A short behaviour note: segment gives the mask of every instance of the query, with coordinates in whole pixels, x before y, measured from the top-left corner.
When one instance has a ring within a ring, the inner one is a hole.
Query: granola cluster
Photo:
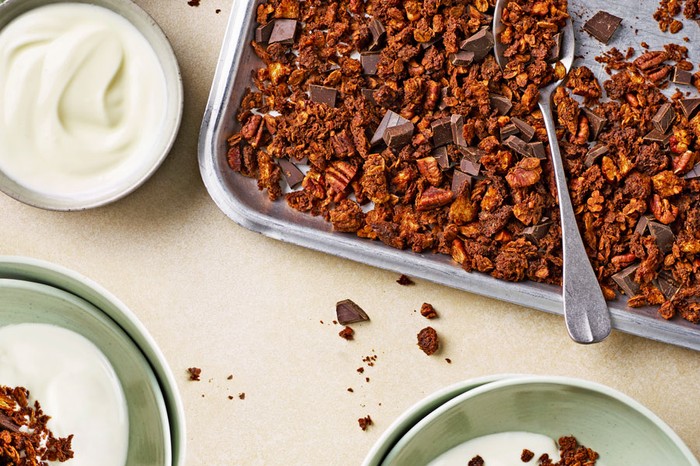
[[[71,445],[73,435],[63,438],[56,438],[48,428],[47,423],[50,417],[44,414],[38,401],[32,406],[28,404],[29,392],[26,388],[20,387],[13,388],[0,385],[0,464],[10,466],[47,466],[49,462],[64,462],[74,457]]]
[[[691,20],[696,20],[700,19],[700,1],[696,0],[660,0],[659,7],[653,16],[658,23],[659,27],[662,32],[670,32],[675,34],[683,28],[683,22],[676,18],[682,13],[685,18]]]

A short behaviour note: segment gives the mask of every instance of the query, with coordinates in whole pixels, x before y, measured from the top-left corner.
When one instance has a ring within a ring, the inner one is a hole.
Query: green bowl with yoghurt
[[[0,3],[0,189],[18,200],[38,207],[55,210],[80,210],[110,203],[132,192],[155,172],[167,155],[175,139],[181,120],[183,100],[182,83],[176,58],[168,40],[152,18],[129,0],[7,0]]]
[[[413,426],[391,449],[381,464],[385,466],[412,465],[446,466],[454,464],[465,465],[478,453],[485,461],[485,466],[492,464],[536,464],[542,449],[559,451],[554,442],[562,436],[574,436],[580,443],[600,454],[595,466],[649,465],[699,466],[698,461],[676,433],[652,412],[633,399],[606,386],[578,379],[562,377],[522,376],[491,382],[468,391],[443,404]],[[519,456],[510,457],[528,447],[536,454],[530,462],[522,462]],[[509,454],[504,463],[498,463],[499,454]]]

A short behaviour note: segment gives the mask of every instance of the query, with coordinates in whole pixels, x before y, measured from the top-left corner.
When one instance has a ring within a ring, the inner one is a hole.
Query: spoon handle
[[[566,176],[556,135],[556,130],[549,98],[541,98],[539,104],[547,131],[558,194],[562,233],[563,263],[563,301],[565,320],[569,334],[574,341],[586,344],[598,342],[606,338],[611,330],[611,320],[608,308],[600,287],[585,250],[577,224],[566,181]]]

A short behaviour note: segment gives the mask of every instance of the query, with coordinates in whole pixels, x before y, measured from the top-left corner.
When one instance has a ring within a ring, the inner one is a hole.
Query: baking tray
[[[320,218],[300,213],[288,207],[284,201],[270,202],[265,193],[258,191],[256,181],[233,172],[226,163],[227,138],[241,127],[235,120],[236,111],[246,88],[252,86],[251,71],[262,64],[250,46],[256,25],[255,14],[257,1],[234,0],[211,91],[201,127],[198,151],[200,172],[210,196],[224,213],[241,226],[273,238],[374,266],[478,294],[556,314],[563,315],[561,291],[559,287],[531,282],[513,283],[501,281],[484,274],[464,271],[447,256],[432,253],[422,254],[394,249],[379,242],[359,238],[352,234],[333,232],[330,225]],[[654,50],[669,42],[684,44],[683,37],[688,37],[691,45],[700,39],[700,28],[694,22],[685,21],[685,28],[676,35],[662,34],[652,16],[659,2],[648,0],[633,0],[614,2],[599,0],[570,0],[570,11],[574,24],[577,46],[577,64],[583,62],[602,80],[606,78],[604,70],[593,58],[613,46],[625,52],[629,46],[642,51],[640,44],[643,40]],[[700,351],[700,327],[679,318],[667,321],[657,315],[655,307],[632,309],[619,299],[609,304],[614,328],[624,332]],[[623,24],[607,46],[599,43],[582,31],[582,24],[600,9],[623,18]],[[561,332],[566,331],[562,321]]]

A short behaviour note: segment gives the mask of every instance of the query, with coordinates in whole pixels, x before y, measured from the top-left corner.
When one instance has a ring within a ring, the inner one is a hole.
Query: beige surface
[[[199,8],[188,7],[186,0],[139,0],[170,36],[182,69],[186,96],[185,115],[175,148],[156,175],[135,193],[111,206],[80,213],[54,213],[31,208],[0,194],[0,254],[25,255],[52,261],[85,274],[116,294],[139,316],[160,345],[178,379],[188,418],[188,465],[252,464],[358,464],[374,441],[402,411],[431,392],[456,381],[487,374],[513,372],[575,376],[607,384],[641,401],[674,428],[696,454],[700,456],[699,353],[614,332],[604,343],[584,348],[569,341],[562,318],[420,281],[413,287],[398,286],[395,274],[274,241],[241,228],[223,215],[209,198],[198,173],[196,141],[230,7],[230,1],[202,0]],[[373,321],[355,326],[356,338],[350,343],[338,337],[339,327],[332,325],[335,301],[351,297],[369,313]],[[441,354],[428,358],[415,345],[415,334],[429,323],[415,311],[424,302],[433,303],[441,317],[431,322],[445,343]],[[356,372],[364,356],[377,354],[376,364],[361,375]],[[202,367],[203,381],[188,382],[185,370],[189,366]],[[376,423],[364,433],[356,420],[368,413]]]

